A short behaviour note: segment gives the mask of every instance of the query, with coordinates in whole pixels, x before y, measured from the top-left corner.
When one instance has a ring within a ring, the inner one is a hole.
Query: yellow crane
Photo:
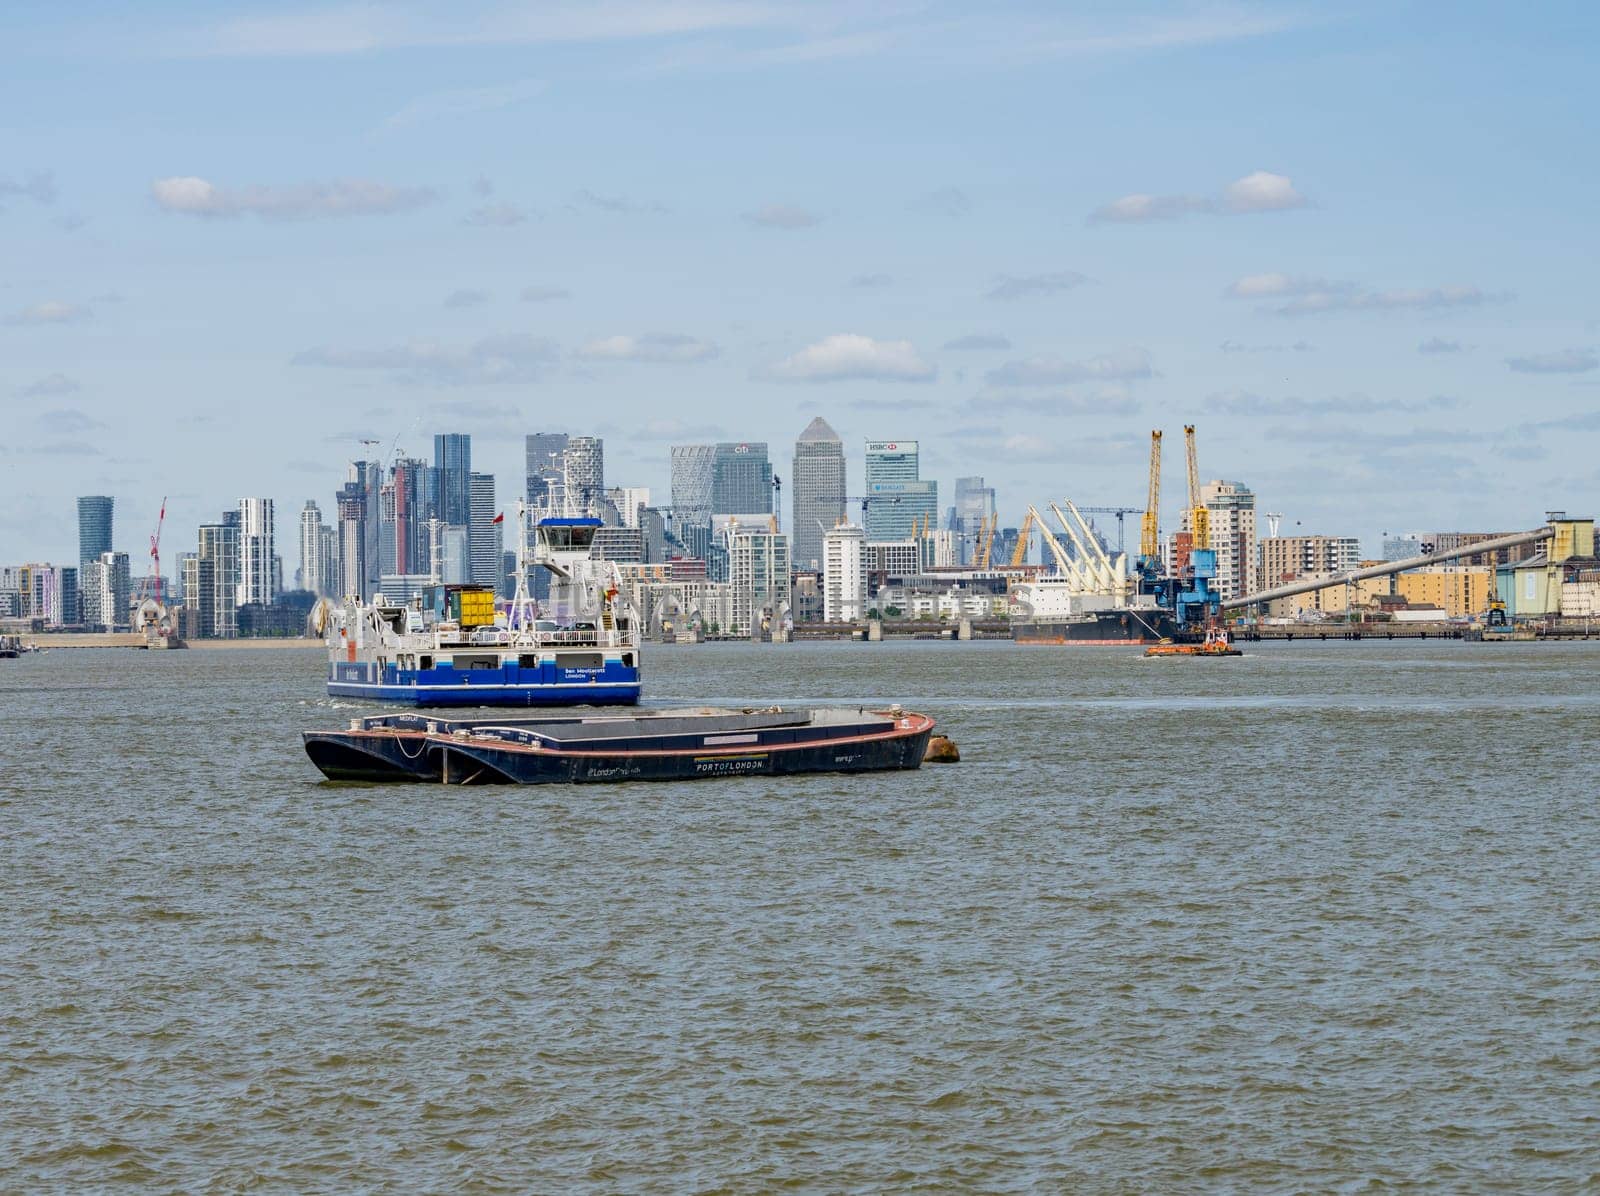
[[[1209,532],[1209,511],[1202,501],[1197,463],[1194,425],[1184,425],[1185,434],[1190,516],[1191,544],[1192,549],[1207,549],[1211,547]]]
[[[1147,504],[1141,520],[1141,536],[1140,549],[1142,561],[1153,563],[1159,558],[1160,552],[1158,524],[1160,489],[1160,472],[1162,431],[1152,429]]]
[[[1025,564],[1030,541],[1030,535],[1037,513],[1030,507],[1020,528],[1018,538],[1009,563],[1010,568],[1018,568]]]

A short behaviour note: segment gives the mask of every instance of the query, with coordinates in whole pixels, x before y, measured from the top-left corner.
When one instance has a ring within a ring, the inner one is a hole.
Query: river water
[[[1415,1184],[1439,1190],[1570,1191],[1600,1183],[1600,830],[1594,757],[1600,645],[1391,643],[1258,645],[1236,661],[1147,661],[1134,651],[940,643],[661,647],[647,654],[652,704],[897,701],[933,713],[962,749],[963,763],[903,774],[572,788],[339,787],[318,783],[297,734],[361,711],[321,695],[321,654],[302,650],[164,653],[55,651],[0,666],[0,1190],[95,1188],[492,1191],[1353,1190]]]

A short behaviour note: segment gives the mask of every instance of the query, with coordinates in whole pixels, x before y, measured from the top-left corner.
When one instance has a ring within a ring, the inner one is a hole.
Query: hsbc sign
[[[916,453],[918,449],[918,443],[914,441],[906,442],[867,442],[865,450],[869,453]]]

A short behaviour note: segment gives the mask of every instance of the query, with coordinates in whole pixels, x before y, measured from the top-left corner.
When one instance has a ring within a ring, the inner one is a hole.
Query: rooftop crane
[[[1211,545],[1209,531],[1209,511],[1201,498],[1195,439],[1195,425],[1184,425],[1185,434],[1191,540],[1191,549],[1209,549]]]
[[[1162,431],[1152,429],[1147,504],[1141,520],[1141,532],[1139,572],[1149,582],[1153,582],[1159,574],[1159,556],[1160,552],[1158,522],[1160,491],[1160,475]]]

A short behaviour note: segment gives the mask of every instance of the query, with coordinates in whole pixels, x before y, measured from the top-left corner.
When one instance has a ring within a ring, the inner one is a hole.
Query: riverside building
[[[864,618],[867,605],[866,539],[864,529],[853,524],[837,523],[822,535],[823,572],[823,619],[827,622],[857,622]]]

